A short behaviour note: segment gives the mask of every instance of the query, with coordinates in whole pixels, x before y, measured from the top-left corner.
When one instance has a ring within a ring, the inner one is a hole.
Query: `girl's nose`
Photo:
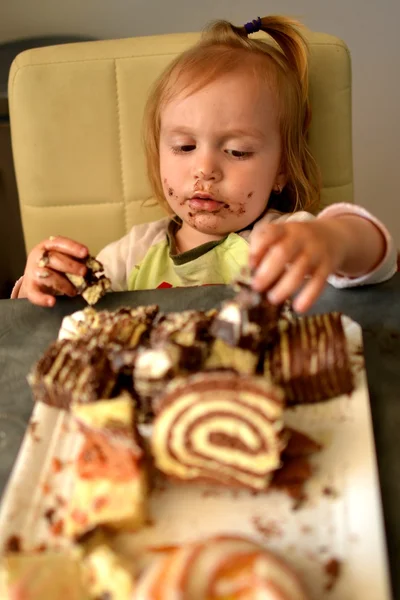
[[[204,155],[199,156],[194,165],[194,177],[196,181],[219,181],[222,175],[221,170],[215,159],[211,156],[203,154]]]

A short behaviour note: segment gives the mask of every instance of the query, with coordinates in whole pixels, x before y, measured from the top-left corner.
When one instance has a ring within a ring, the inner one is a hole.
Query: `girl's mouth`
[[[197,193],[193,197],[189,199],[188,203],[191,209],[197,211],[216,212],[227,205],[224,202],[218,201],[206,194]]]

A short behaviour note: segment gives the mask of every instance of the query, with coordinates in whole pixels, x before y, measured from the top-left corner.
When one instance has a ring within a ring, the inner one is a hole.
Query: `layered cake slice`
[[[278,324],[281,313],[282,307],[273,305],[268,302],[264,294],[257,292],[252,289],[248,278],[237,279],[234,286],[238,292],[232,300],[225,301],[215,318],[211,326],[211,333],[215,339],[211,346],[210,353],[205,364],[206,369],[231,369],[240,373],[249,374],[255,374],[259,368],[265,348],[276,338],[278,331]]]
[[[282,559],[250,539],[238,536],[227,535],[214,537],[180,546],[170,554],[150,566],[139,581],[135,596],[135,600],[168,600],[172,598],[183,600],[245,600],[308,600],[309,596],[297,573]]]
[[[30,372],[27,378],[32,390],[35,400],[60,408],[68,410],[73,403],[90,403],[102,398],[110,397],[115,386],[117,378],[110,367],[108,358],[102,347],[97,345],[96,341],[74,340],[64,339],[52,343]]]
[[[283,426],[283,391],[260,377],[247,377],[228,372],[204,372],[170,383],[160,401],[151,440],[152,451],[157,468],[170,477],[188,481],[203,480],[229,486],[239,486],[257,490],[265,490],[269,485],[274,472],[281,464],[281,453],[286,442],[281,433]]]
[[[347,343],[340,314],[335,312],[313,316],[307,316],[299,318],[288,324],[280,333],[279,339],[267,353],[264,365],[264,372],[267,377],[285,390],[286,399],[289,404],[307,403],[325,400],[343,394],[350,394],[353,390],[353,379],[347,347]]]
[[[126,348],[135,348],[140,344],[147,343],[153,321],[158,311],[158,305],[150,305],[132,308],[124,307],[114,311],[97,311],[92,308],[86,308],[82,313],[82,318],[76,322],[76,337],[95,338],[104,345],[111,344],[118,344]]]
[[[140,411],[145,421],[149,420],[154,416],[155,408],[159,397],[164,391],[167,384],[175,377],[186,375],[201,369],[207,351],[205,346],[202,342],[194,343],[190,348],[172,341],[163,343],[160,347],[139,350],[135,359],[133,376],[134,380],[134,388],[138,398]]]
[[[174,342],[180,345],[188,347],[201,343],[208,343],[210,340],[210,327],[215,317],[217,311],[213,309],[209,311],[186,310],[181,312],[161,313],[158,315],[154,322],[150,337],[150,345],[157,348],[167,342]]]
[[[117,530],[121,529],[134,530],[143,525],[147,515],[147,478],[144,453],[135,422],[135,414],[132,398],[126,393],[117,398],[88,405],[73,405],[72,414],[80,426],[84,440],[74,464],[74,480],[72,493],[68,507],[64,527],[67,536],[75,538],[99,525]]]
[[[101,297],[111,290],[111,280],[104,275],[104,268],[101,262],[96,259],[92,256],[88,256],[87,258],[80,260],[87,267],[86,274],[83,276],[67,273],[66,276],[75,287],[77,291],[86,301],[90,305],[96,304]]]

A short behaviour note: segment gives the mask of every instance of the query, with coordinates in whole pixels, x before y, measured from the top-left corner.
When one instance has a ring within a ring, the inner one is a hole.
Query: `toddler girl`
[[[364,209],[350,204],[331,205],[315,218],[311,212],[318,208],[320,193],[319,173],[307,142],[310,114],[308,90],[308,51],[299,23],[284,17],[268,16],[237,28],[224,20],[213,24],[197,44],[175,59],[156,82],[145,111],[144,130],[149,179],[156,198],[166,209],[167,216],[159,221],[133,227],[129,234],[103,249],[98,256],[116,291],[206,284],[229,283],[247,263],[253,268],[253,288],[266,291],[271,302],[279,303],[298,291],[294,304],[295,310],[306,311],[321,293],[326,280],[339,288],[387,280],[396,271],[396,257],[391,238],[382,224]],[[13,297],[26,297],[34,303],[44,306],[54,306],[56,294],[74,295],[76,291],[64,273],[84,274],[86,268],[78,261],[88,255],[88,249],[79,243],[60,236],[42,241],[29,254],[24,275],[14,288]],[[267,34],[262,40],[248,37],[260,29]],[[38,266],[43,253],[47,253],[46,265]]]

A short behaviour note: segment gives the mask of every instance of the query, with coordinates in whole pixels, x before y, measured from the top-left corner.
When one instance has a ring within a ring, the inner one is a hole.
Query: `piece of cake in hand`
[[[73,488],[66,512],[64,530],[67,537],[76,538],[100,524],[114,530],[135,530],[143,525],[147,517],[147,499],[148,487],[145,457],[135,422],[135,411],[132,398],[126,393],[112,400],[99,401],[89,405],[75,405],[71,413],[78,423],[83,435],[83,444],[74,464]]]
[[[207,539],[183,545],[151,565],[138,582],[134,600],[198,600],[310,600],[300,579],[293,569],[283,560],[253,541],[243,537],[226,535]]]
[[[257,490],[265,490],[269,486],[273,473],[281,464],[281,453],[285,443],[285,436],[280,435],[283,425],[283,393],[281,389],[270,384],[261,377],[248,377],[229,372],[201,372],[172,382],[167,387],[165,393],[160,399],[151,439],[151,447],[157,468],[168,476],[183,480],[202,480],[233,487],[237,486]]]
[[[279,339],[267,353],[264,365],[264,372],[266,377],[278,385],[283,387],[288,404],[311,403],[329,399],[342,394],[350,394],[354,389],[352,372],[348,353],[346,337],[343,327],[341,315],[336,312],[317,315],[301,317],[286,325],[280,333]]]
[[[89,600],[89,595],[85,589],[83,576],[80,564],[80,553],[72,551],[64,552],[47,551],[43,553],[11,553],[2,558],[6,591],[0,590],[0,597],[4,600],[53,600],[57,599],[80,600]]]
[[[80,261],[86,266],[86,274],[83,276],[70,273],[65,273],[66,276],[74,286],[79,294],[84,298],[89,305],[93,305],[97,303],[99,299],[109,291],[111,291],[111,281],[104,273],[104,268],[101,262],[89,255],[88,257]]]

